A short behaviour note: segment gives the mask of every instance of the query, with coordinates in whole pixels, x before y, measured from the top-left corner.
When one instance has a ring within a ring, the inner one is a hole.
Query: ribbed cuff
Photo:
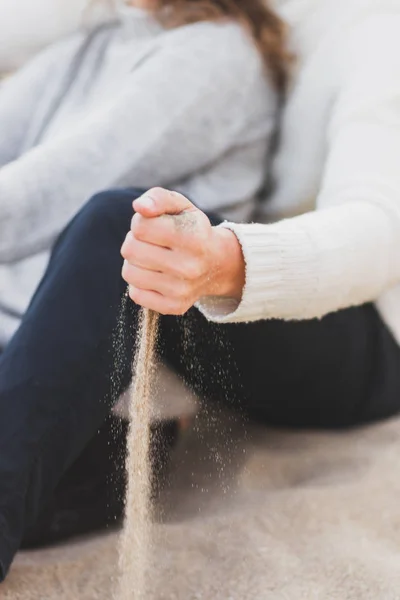
[[[307,234],[304,230],[289,220],[270,225],[254,224],[238,224],[225,222],[220,225],[234,232],[241,245],[246,265],[246,283],[240,303],[230,298],[210,297],[201,298],[196,306],[209,320],[222,323],[235,322],[245,322],[271,318],[295,319],[305,317],[309,300],[314,297],[318,282],[317,269],[314,270],[309,258],[316,255],[311,250],[311,243]]]

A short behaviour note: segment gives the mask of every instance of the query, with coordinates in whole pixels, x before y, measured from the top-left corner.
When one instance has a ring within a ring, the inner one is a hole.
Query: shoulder
[[[184,68],[192,72],[205,83],[216,92],[223,93],[225,98],[234,98],[235,104],[250,113],[250,108],[257,109],[257,114],[264,114],[269,111],[274,112],[278,101],[276,88],[252,37],[239,23],[229,20],[222,22],[201,22],[180,27],[165,34],[164,49],[166,53],[173,52],[179,59]]]
[[[86,34],[80,33],[76,33],[66,37],[61,40],[51,44],[41,51],[26,64],[29,66],[45,67],[46,65],[50,67],[52,64],[60,66],[60,62],[66,61],[67,62],[73,58],[86,39]]]
[[[32,85],[32,94],[36,83],[44,84],[56,74],[64,71],[71,63],[79,48],[86,37],[76,34],[61,41],[51,44],[40,51],[13,74],[1,87],[2,91],[6,85],[15,90],[21,85],[26,86]]]
[[[68,67],[74,60],[77,55],[87,49],[96,52],[96,47],[102,40],[110,37],[118,28],[116,24],[112,22],[90,28],[83,28],[78,32],[69,35],[56,42],[49,45],[35,56],[27,65],[27,69],[48,69],[50,74],[54,70],[59,70]]]
[[[179,27],[166,33],[164,41],[167,48],[175,48],[181,52],[185,51],[189,60],[200,61],[208,60],[215,69],[230,69],[240,73],[256,71],[260,74],[264,69],[262,58],[252,38],[239,23],[232,21],[222,22],[200,22]]]

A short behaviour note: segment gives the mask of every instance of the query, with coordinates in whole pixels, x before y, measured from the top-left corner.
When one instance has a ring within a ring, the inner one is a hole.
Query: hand
[[[129,285],[129,295],[135,303],[163,314],[182,315],[202,296],[225,296],[241,298],[245,276],[244,260],[240,245],[234,233],[227,229],[212,227],[206,215],[198,209],[186,198],[180,194],[159,188],[154,188],[133,202],[134,213],[130,230],[121,249],[121,254],[125,260],[122,275]]]

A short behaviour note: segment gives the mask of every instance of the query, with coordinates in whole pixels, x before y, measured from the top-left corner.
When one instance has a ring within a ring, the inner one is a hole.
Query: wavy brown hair
[[[174,27],[201,21],[216,21],[226,19],[233,19],[242,24],[247,31],[251,34],[257,47],[260,52],[277,88],[281,93],[285,90],[291,58],[287,48],[287,27],[280,18],[268,5],[267,0],[152,0],[151,9],[157,18],[167,26]]]

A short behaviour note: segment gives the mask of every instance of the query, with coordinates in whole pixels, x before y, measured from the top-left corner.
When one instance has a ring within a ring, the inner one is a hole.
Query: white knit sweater
[[[239,306],[234,300],[206,298],[199,307],[211,319],[221,322],[249,321],[268,318],[303,319],[318,317],[345,307],[375,300],[384,320],[400,343],[400,0],[278,0],[280,11],[293,26],[292,40],[299,59],[285,113],[280,147],[274,166],[276,188],[265,204],[264,218],[269,224],[236,225],[231,223],[223,224],[235,232],[242,246],[247,266],[246,286]]]

